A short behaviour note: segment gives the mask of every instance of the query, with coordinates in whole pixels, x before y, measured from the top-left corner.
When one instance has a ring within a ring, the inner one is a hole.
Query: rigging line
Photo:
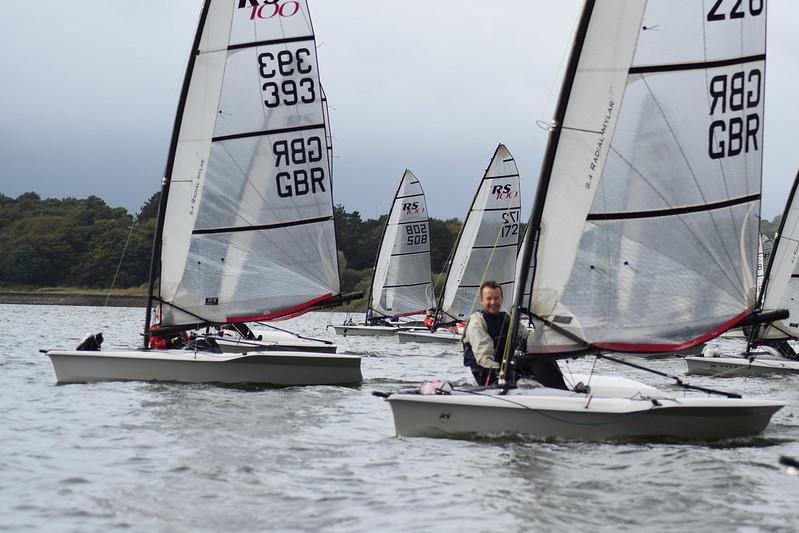
[[[659,100],[655,95],[645,76],[641,74],[640,78],[656,106],[666,126],[670,133],[673,140],[676,145],[703,202],[708,203],[704,193],[697,179],[696,175],[684,150]],[[711,214],[710,218],[719,240],[722,244],[722,250],[728,260],[723,264],[732,265],[736,264],[727,248],[724,244],[724,240],[715,218]],[[716,262],[720,269],[730,281],[733,287],[736,283],[730,277],[721,264],[714,257],[714,261]],[[711,247],[705,247],[710,251]]]
[[[122,263],[126,254],[131,237],[134,229],[136,225],[136,218],[134,217],[119,261],[109,289],[107,295],[104,305],[104,307],[107,307],[119,273],[121,268]]]
[[[641,179],[664,203],[668,205],[667,199],[633,163],[626,158],[612,145],[610,148],[636,175],[638,175]],[[688,232],[696,241],[699,245],[707,249],[711,248],[703,241],[698,234],[688,223],[683,217],[678,217],[678,219]],[[718,268],[724,275],[729,283],[735,287],[735,283],[726,270],[713,254],[711,258]],[[683,263],[683,257],[673,257],[671,253],[666,256],[679,265],[688,266]],[[722,289],[720,285],[716,284],[717,288]],[[659,250],[659,253],[663,254],[663,250]]]
[[[652,373],[659,376],[674,380],[676,384],[684,388],[689,389],[696,390],[710,394],[716,394],[725,396],[729,398],[741,398],[741,395],[736,393],[731,393],[690,384],[685,382],[679,377],[647,367],[626,361],[598,352],[595,357],[601,358],[640,370]]]

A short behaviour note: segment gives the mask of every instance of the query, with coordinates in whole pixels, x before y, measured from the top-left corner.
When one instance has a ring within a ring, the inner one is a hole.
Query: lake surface
[[[799,456],[799,377],[714,379],[693,376],[688,382],[789,402],[761,436],[722,443],[706,444],[539,442],[532,440],[493,440],[471,441],[396,437],[389,405],[371,394],[373,390],[395,391],[434,377],[467,383],[470,377],[457,350],[441,345],[399,344],[394,338],[336,337],[324,325],[343,321],[343,313],[314,313],[280,325],[299,332],[338,341],[340,353],[362,354],[362,387],[299,387],[253,390],[217,386],[120,382],[57,386],[51,364],[40,348],[74,348],[86,333],[103,331],[106,349],[138,346],[143,309],[0,305],[4,333],[0,338],[0,530],[84,531],[133,530],[186,531],[534,531],[567,528],[597,531],[797,531],[799,527],[799,478],[786,475],[777,463],[780,455]],[[668,380],[600,361],[596,373],[622,375],[669,389]],[[646,364],[682,376],[686,369],[680,359],[659,359]],[[560,363],[565,373],[591,370],[593,359]],[[724,341],[724,349],[735,350],[736,341]]]

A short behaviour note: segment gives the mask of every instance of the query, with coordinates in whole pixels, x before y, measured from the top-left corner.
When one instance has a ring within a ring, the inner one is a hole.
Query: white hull
[[[688,369],[688,374],[707,375],[718,377],[735,377],[743,375],[750,376],[782,374],[794,374],[799,373],[799,361],[772,359],[763,359],[757,358],[752,361],[742,357],[685,357]]]
[[[681,394],[669,397],[653,388],[625,379],[594,376],[590,382],[592,395],[545,388],[517,389],[504,396],[499,395],[497,390],[433,395],[393,393],[388,398],[394,417],[397,436],[467,438],[479,435],[514,435],[594,441],[628,439],[669,439],[689,441],[706,441],[757,434],[765,429],[774,413],[786,404],[780,402],[721,398],[683,398]]]
[[[453,333],[446,331],[440,331],[432,332],[425,330],[411,330],[407,331],[399,331],[397,334],[399,342],[409,342],[430,343],[447,344],[456,344],[460,342],[461,338],[461,334]]]
[[[203,353],[186,350],[78,351],[51,350],[47,352],[53,364],[58,383],[79,383],[99,381],[163,381],[197,383],[259,384],[283,386],[294,385],[340,385],[357,384],[361,382],[360,357],[355,356],[297,352],[272,352],[243,355]]]
[[[391,336],[399,331],[399,327],[379,326],[351,325],[335,325],[334,327],[336,335],[347,336]]]

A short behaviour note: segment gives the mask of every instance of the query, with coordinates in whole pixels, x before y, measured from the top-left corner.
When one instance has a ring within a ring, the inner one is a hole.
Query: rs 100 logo
[[[402,204],[402,211],[406,214],[411,215],[424,213],[425,209],[419,206],[419,202],[407,202]]]
[[[248,8],[251,10],[250,15],[250,20],[261,19],[270,19],[274,17],[293,17],[300,9],[300,3],[295,0],[239,0],[238,9],[244,9]]]
[[[508,199],[512,199],[518,197],[518,191],[513,191],[510,184],[506,184],[504,185],[499,185],[493,186],[491,191],[491,195],[494,195],[497,200]]]

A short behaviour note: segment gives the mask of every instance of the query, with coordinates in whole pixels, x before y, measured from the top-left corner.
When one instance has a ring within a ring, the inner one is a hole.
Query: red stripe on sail
[[[681,343],[665,344],[650,344],[616,343],[612,342],[604,343],[591,343],[594,347],[611,351],[622,352],[629,352],[652,353],[676,351],[687,349],[707,341],[718,336],[728,330],[734,327],[739,322],[751,314],[751,310],[746,310],[713,330],[692,340]]]
[[[334,296],[331,292],[298,305],[285,309],[266,314],[247,316],[226,317],[226,321],[230,323],[264,321],[290,318],[295,317],[313,310],[315,305],[329,299]]]

